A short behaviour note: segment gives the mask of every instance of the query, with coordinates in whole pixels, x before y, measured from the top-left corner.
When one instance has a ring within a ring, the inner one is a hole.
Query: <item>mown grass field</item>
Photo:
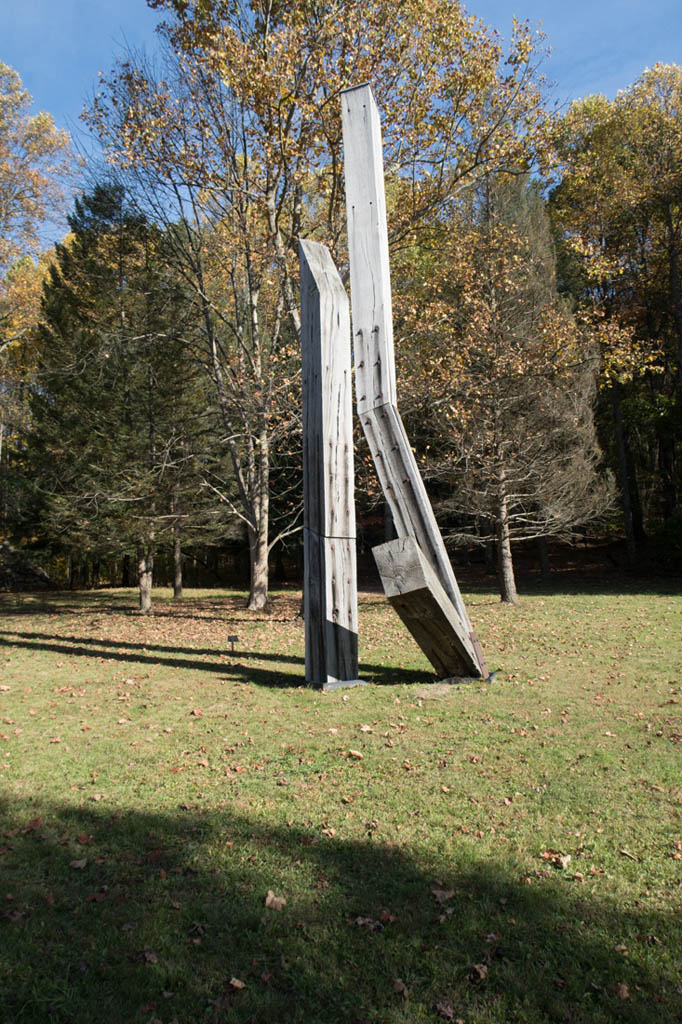
[[[573,586],[566,592],[531,593],[513,610],[482,590],[466,598],[490,666],[501,670],[493,684],[434,685],[427,664],[381,596],[361,596],[361,675],[375,685],[327,694],[303,688],[303,624],[296,618],[300,597],[294,591],[277,593],[267,616],[246,613],[242,594],[194,591],[179,605],[158,591],[152,618],[137,616],[133,591],[0,596],[0,1022],[302,1022],[395,1024],[432,1021],[670,1024],[682,1018],[682,597],[674,588],[632,585],[627,590]],[[240,637],[232,654],[226,636]]]

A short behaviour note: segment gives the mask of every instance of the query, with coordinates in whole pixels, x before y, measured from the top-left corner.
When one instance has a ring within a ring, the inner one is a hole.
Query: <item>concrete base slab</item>
[[[322,684],[322,688],[323,692],[329,692],[344,688],[369,685],[368,682],[360,679],[356,679],[354,680],[342,680],[329,682]]]

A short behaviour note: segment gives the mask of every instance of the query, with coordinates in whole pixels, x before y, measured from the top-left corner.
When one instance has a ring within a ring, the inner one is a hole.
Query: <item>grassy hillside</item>
[[[132,591],[0,597],[0,1021],[48,1022],[335,1022],[397,1024],[404,1022],[670,1022],[682,1020],[682,596],[638,587],[619,592],[591,590],[533,594],[510,610],[491,592],[468,596],[469,611],[497,680],[457,687],[435,683],[424,659],[382,597],[361,596],[361,676],[376,685],[325,694],[304,688],[300,594],[279,592],[268,615],[246,613],[242,594],[195,591],[180,605],[158,594],[153,618],[136,616]],[[232,654],[227,635],[240,637]]]

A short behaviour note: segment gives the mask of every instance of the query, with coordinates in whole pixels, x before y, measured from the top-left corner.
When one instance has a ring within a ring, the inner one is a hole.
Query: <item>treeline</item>
[[[0,508],[2,534],[79,564],[136,566],[143,611],[149,609],[155,553],[173,564],[176,594],[181,594],[183,551],[212,563],[211,550],[249,548],[250,608],[267,602],[269,565],[284,541],[295,547],[301,520],[300,376],[297,241],[307,236],[328,244],[342,273],[347,266],[339,91],[371,80],[382,114],[401,407],[451,544],[496,547],[502,599],[516,600],[512,543],[575,538],[576,531],[623,536],[630,564],[682,549],[679,503],[682,382],[682,287],[680,281],[682,68],[656,65],[613,102],[592,96],[559,115],[552,110],[539,69],[542,38],[516,23],[508,49],[483,25],[446,0],[402,4],[399,24],[385,2],[332,5],[155,1],[167,14],[156,62],[129,55],[102,81],[85,117],[107,154],[108,171],[75,200],[67,237],[39,262],[26,257],[34,224],[20,238],[21,202],[14,221],[5,217],[2,280]],[[359,499],[366,523],[382,508],[367,456],[358,440]],[[15,154],[31,119],[14,91]],[[64,148],[44,121],[45,148]],[[36,158],[45,188],[55,174]]]

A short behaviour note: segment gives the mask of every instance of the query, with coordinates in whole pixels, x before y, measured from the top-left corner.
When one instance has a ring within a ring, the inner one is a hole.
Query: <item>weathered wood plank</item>
[[[422,480],[398,412],[394,360],[389,257],[384,188],[382,147],[379,115],[370,87],[365,85],[342,93],[342,109],[352,311],[356,382],[356,405],[386,498],[390,505],[399,538],[413,538],[429,562],[442,589],[452,604],[452,615],[461,621],[464,637],[473,636],[469,618]],[[473,637],[474,668],[466,674],[487,674],[479,642]]]
[[[326,688],[358,681],[357,597],[352,424],[352,390],[350,356],[350,325],[347,295],[327,248],[317,243],[302,241],[299,246],[301,277],[303,417],[304,534],[304,595],[306,680]]]
[[[420,473],[400,416],[396,408],[386,406],[366,411],[360,418],[385,496],[391,508],[398,537],[413,537],[433,567],[443,588],[448,595],[468,631],[471,632],[471,626],[464,602]]]
[[[373,552],[387,598],[440,677],[480,677],[482,673],[477,652],[467,629],[440,583],[429,562],[412,538],[404,537],[373,548]]]
[[[310,530],[304,528],[304,552],[305,572],[304,595],[306,681],[326,688],[338,681],[355,682],[358,676],[358,638],[356,561],[355,540],[348,538],[332,538],[322,537]]]
[[[353,320],[353,337],[356,380],[356,399],[358,414],[382,404],[397,402],[394,356],[391,294],[381,131],[378,109],[369,85],[346,90],[341,96],[344,145],[344,157]]]
[[[328,250],[318,243],[302,240],[299,244],[301,281],[302,331],[303,446],[305,499],[304,524],[323,536],[355,537],[355,524],[352,413],[352,383],[350,349],[350,318],[347,294]]]

